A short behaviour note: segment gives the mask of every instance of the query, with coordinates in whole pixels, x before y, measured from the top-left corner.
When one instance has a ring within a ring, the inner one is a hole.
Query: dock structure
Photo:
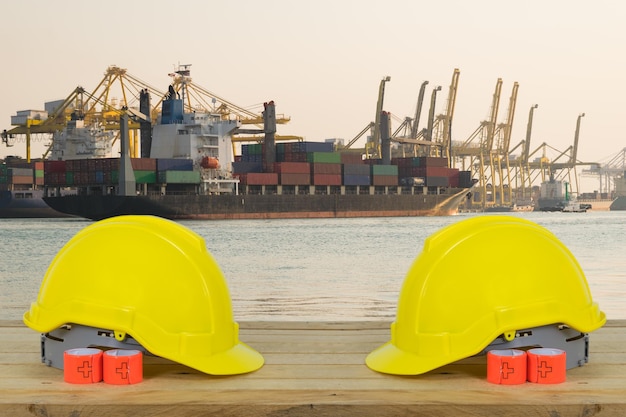
[[[266,363],[260,370],[248,374],[229,376],[212,376],[161,358],[149,357],[144,358],[144,380],[139,384],[124,386],[102,384],[75,385],[63,382],[63,371],[40,363],[40,336],[19,321],[0,321],[0,416],[91,416],[236,416],[426,416],[430,417],[457,416],[488,417],[583,416],[621,417],[626,415],[626,320],[612,321],[590,335],[589,364],[568,370],[566,383],[551,385],[526,384],[511,386],[491,384],[486,379],[486,356],[471,357],[418,376],[397,376],[378,373],[369,369],[364,362],[367,354],[390,338],[389,322],[240,322],[240,339],[262,353]]]

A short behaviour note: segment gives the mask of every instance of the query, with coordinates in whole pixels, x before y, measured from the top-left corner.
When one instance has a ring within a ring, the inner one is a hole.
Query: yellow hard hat
[[[567,248],[548,230],[530,221],[510,216],[479,216],[450,225],[427,238],[422,252],[415,260],[406,277],[399,296],[396,319],[391,326],[391,341],[376,349],[367,356],[366,363],[371,369],[385,373],[407,375],[421,374],[444,365],[479,353],[500,335],[511,337],[515,331],[550,324],[564,324],[581,332],[588,332],[604,326],[607,318],[592,299],[586,279],[577,261]]]
[[[175,222],[152,216],[119,216],[94,223],[76,234],[56,255],[44,276],[37,299],[23,317],[26,325],[41,333],[50,332],[66,324],[75,324],[113,330],[119,340],[129,335],[151,353],[180,363],[209,374],[237,374],[253,371],[263,366],[263,356],[238,340],[239,326],[233,319],[231,302],[224,276],[199,235]]]

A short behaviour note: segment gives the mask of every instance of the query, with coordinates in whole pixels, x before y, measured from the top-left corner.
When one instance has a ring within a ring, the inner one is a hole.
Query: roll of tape
[[[77,348],[64,351],[64,378],[65,382],[77,384],[85,384],[96,383],[102,381],[103,359],[102,361],[103,354],[102,350],[95,348]]]
[[[135,384],[143,381],[143,359],[142,352],[138,350],[115,349],[104,352],[103,360],[104,376],[104,382],[110,384],[120,385]]]
[[[526,383],[527,373],[527,356],[525,351],[514,349],[504,349],[500,350],[492,350],[487,353],[487,381],[496,384],[511,385]]]
[[[548,348],[535,348],[527,351],[528,357],[528,381],[543,384],[555,384],[564,382],[566,379],[566,352],[560,349]]]

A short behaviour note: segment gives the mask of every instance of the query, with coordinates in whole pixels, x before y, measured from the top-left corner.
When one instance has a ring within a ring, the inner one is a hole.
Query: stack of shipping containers
[[[20,161],[9,163],[4,163],[0,164],[0,190],[6,191],[11,190],[20,190],[33,189],[40,185],[44,185],[44,163],[40,161],[28,163]]]
[[[58,161],[45,161],[43,167],[45,185],[56,186],[113,186],[119,184],[119,158],[95,158],[89,159]],[[133,168],[136,184],[163,184],[167,183],[178,184],[198,184],[200,180],[200,172],[193,169],[193,161],[186,159],[164,159],[142,158],[131,158],[131,164]]]

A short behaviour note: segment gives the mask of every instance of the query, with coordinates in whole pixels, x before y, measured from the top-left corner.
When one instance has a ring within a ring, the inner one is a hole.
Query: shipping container
[[[363,186],[370,185],[370,175],[347,174],[344,173],[343,178],[343,184],[349,186],[359,186],[359,185]],[[364,165],[368,170],[369,172],[369,167]]]
[[[313,184],[316,185],[338,185],[338,186],[342,185],[342,178],[341,174],[331,174],[317,173],[313,175]]]
[[[371,165],[371,170],[370,171],[371,175],[383,175],[398,176],[398,166],[394,165]]]
[[[278,185],[278,174],[274,173],[256,173],[253,172],[237,175],[242,185]]]
[[[158,158],[156,161],[156,171],[193,171],[193,161],[190,159],[163,158],[162,158]],[[166,178],[168,174],[164,174]],[[172,174],[175,176],[176,174]],[[191,176],[188,177],[191,178]]]
[[[341,163],[341,157],[339,153],[331,152],[307,152],[307,162],[312,163],[322,163],[337,164]]]
[[[431,187],[448,187],[449,185],[449,177],[445,176],[428,176],[430,177],[426,177],[425,182],[426,180],[426,186]]]
[[[340,152],[340,159],[341,163],[346,164],[362,164],[363,162],[362,156],[360,153],[350,152]]]
[[[365,176],[370,177],[370,166],[363,164],[343,164],[343,171],[344,175],[348,175]],[[354,185],[360,185],[359,183]]]
[[[331,164],[333,163],[311,163],[311,172],[313,175],[318,174],[327,174],[342,175],[342,165],[339,163]]]
[[[280,184],[287,185],[310,185],[311,177],[309,172],[305,173],[296,173],[286,172],[284,173],[280,173]]]
[[[28,176],[32,178],[34,174],[33,175],[33,170],[30,168],[22,168],[12,167],[14,168],[10,168],[7,170],[7,174],[9,177],[17,177]]]
[[[397,186],[398,184],[398,177],[393,175],[374,175],[371,177],[372,181],[371,185],[378,186]]]
[[[241,162],[232,162],[232,169],[233,173],[258,173],[262,172],[262,163],[260,162],[239,161]]]
[[[200,183],[200,171],[176,170],[167,170],[165,171],[158,171],[158,182],[161,183],[184,184],[196,184]]]
[[[280,174],[284,173],[297,174],[310,174],[310,164],[306,162],[278,162],[274,164],[273,171]]]
[[[152,170],[134,170],[134,174],[136,183],[139,183],[152,184],[156,183],[157,178],[156,171]],[[182,181],[186,183],[188,181]],[[190,172],[188,171],[182,171],[185,172]]]
[[[33,176],[31,175],[9,175],[8,178],[7,182],[11,184],[18,184],[22,185],[27,184],[32,184],[33,182]]]
[[[50,172],[50,173],[55,172],[55,173],[66,172],[66,161],[60,161],[50,160],[44,162],[44,171],[45,175]]]
[[[334,144],[331,142],[303,142],[305,152],[315,152],[330,153],[334,153]]]
[[[419,162],[420,166],[425,167],[448,167],[448,159],[444,157],[419,157]]]

